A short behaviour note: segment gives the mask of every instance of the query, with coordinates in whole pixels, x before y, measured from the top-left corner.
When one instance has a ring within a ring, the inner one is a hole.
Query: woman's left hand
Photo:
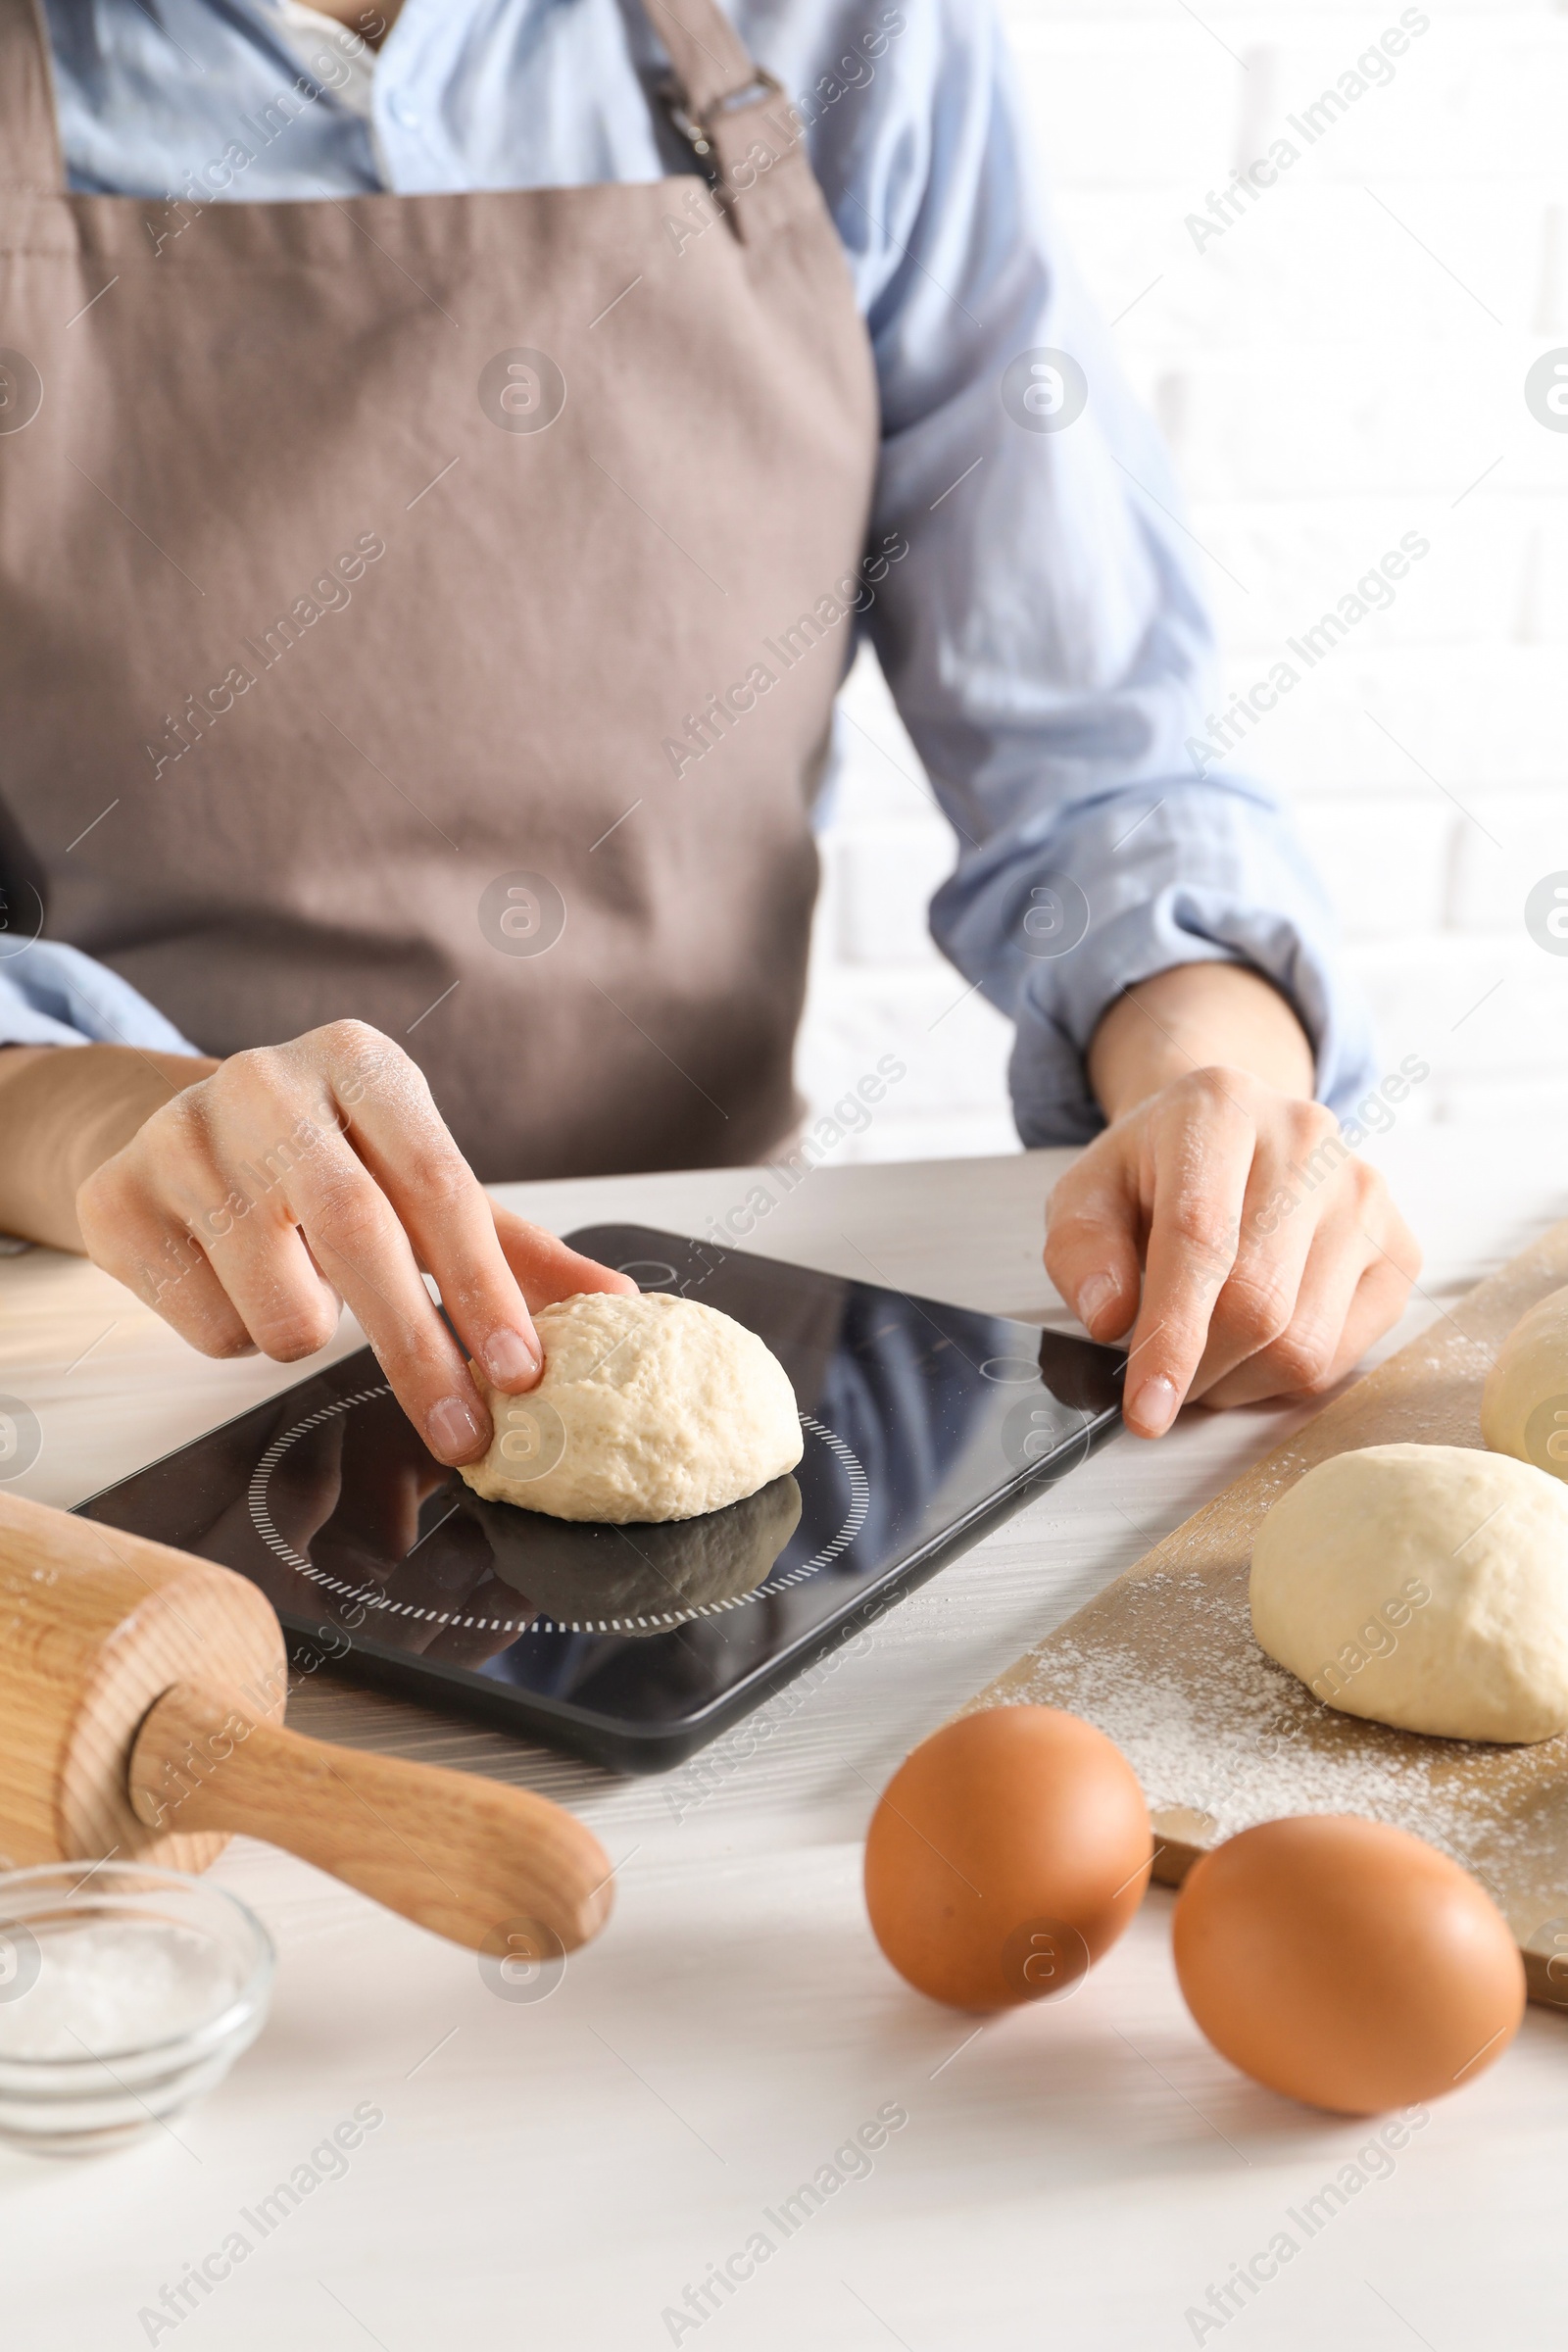
[[[1160,1436],[1189,1395],[1218,1407],[1323,1391],[1341,1379],[1400,1314],[1421,1262],[1419,1249],[1378,1173],[1348,1150],[1332,1112],[1239,1067],[1210,1064],[1186,1069],[1122,1111],[1058,1183],[1049,1200],[1046,1265],[1051,1279],[1096,1340],[1130,1342],[1123,1417],[1136,1435]]]

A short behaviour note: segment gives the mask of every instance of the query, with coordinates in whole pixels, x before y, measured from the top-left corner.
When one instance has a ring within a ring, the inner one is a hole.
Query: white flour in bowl
[[[41,1926],[36,1936],[36,1975],[27,1942],[18,1944],[11,1985],[0,1984],[0,2059],[76,2060],[136,2050],[188,2034],[222,2012],[241,1990],[237,1961],[215,1940],[168,1921],[102,1915],[78,1925]]]

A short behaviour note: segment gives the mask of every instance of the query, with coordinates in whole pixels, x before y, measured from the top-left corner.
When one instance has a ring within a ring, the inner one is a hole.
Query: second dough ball
[[[488,1454],[461,1473],[480,1496],[569,1520],[624,1523],[679,1521],[727,1507],[797,1466],[804,1447],[792,1383],[760,1337],[721,1311],[664,1292],[636,1295],[581,1294],[540,1309],[534,1318],[545,1358],[544,1374],[534,1390],[514,1397],[485,1389],[496,1430]]]
[[[1251,1626],[1262,1648],[1337,1710],[1407,1730],[1464,1740],[1530,1743],[1568,1730],[1568,1489],[1525,1463],[1473,1448],[1400,1444],[1343,1453],[1310,1469],[1268,1512],[1253,1544],[1250,1585]]]
[[[1549,1295],[1523,1316],[1506,1337],[1486,1381],[1481,1411],[1482,1434],[1489,1448],[1527,1461],[1557,1479],[1568,1481],[1568,1287]]]

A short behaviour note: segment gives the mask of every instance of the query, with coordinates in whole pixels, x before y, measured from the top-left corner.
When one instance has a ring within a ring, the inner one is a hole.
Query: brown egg
[[[915,1988],[956,2007],[982,2012],[1069,1990],[1120,1935],[1140,1902],[1148,1881],[1152,1838],[1148,1813],[1137,1780],[1119,1750],[1099,1731],[1071,1714],[1037,1706],[1004,1706],[960,1718],[936,1732],[906,1759],[879,1801],[867,1835],[863,1880],[872,1930],[887,1959]]]
[[[1396,1828],[1344,1816],[1303,1816],[1274,1821],[1244,1832],[1199,1860],[1184,1883],[1174,1913],[1174,1957],[1181,1987],[1196,2022],[1221,2054],[1259,2082],[1315,2107],[1358,2115],[1428,2100],[1473,2079],[1503,2050],[1519,2026],[1527,1996],[1523,1964],[1507,1923],[1477,1881],[1423,1840]]]

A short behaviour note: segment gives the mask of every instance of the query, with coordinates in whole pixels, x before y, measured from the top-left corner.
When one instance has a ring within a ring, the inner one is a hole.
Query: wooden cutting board
[[[1265,1512],[1309,1467],[1341,1451],[1398,1441],[1481,1446],[1480,1404],[1484,1380],[1503,1337],[1529,1306],[1568,1281],[1568,1221],[1562,1222],[1301,1427],[1007,1670],[964,1710],[1023,1701],[1061,1706],[1100,1726],[1138,1771],[1156,1829],[1155,1878],[1177,1886],[1199,1854],[1253,1823],[1308,1810],[1352,1813],[1405,1827],[1450,1854],[1486,1884],[1509,1920],[1524,1955],[1532,1999],[1568,2011],[1568,1734],[1524,1748],[1453,1741],[1387,1729],[1327,1708],[1260,1651],[1251,1635],[1248,1594],[1251,1540]]]

